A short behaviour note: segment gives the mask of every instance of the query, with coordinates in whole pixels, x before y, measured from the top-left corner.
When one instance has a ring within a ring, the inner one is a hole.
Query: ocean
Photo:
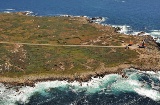
[[[160,72],[155,73],[151,71],[149,72],[143,72],[138,70],[132,69],[123,70],[129,78],[122,78],[121,75],[115,74],[110,74],[103,77],[93,78],[87,82],[80,83],[76,81],[72,82],[64,81],[55,81],[39,82],[35,84],[35,87],[28,87],[30,86],[23,87],[16,87],[8,88],[2,84],[0,84],[0,105],[145,105],[160,105]],[[25,11],[29,11],[38,16],[49,16],[70,15],[79,16],[98,17],[102,17],[106,20],[100,24],[105,24],[113,26],[118,26],[122,28],[121,33],[132,34],[136,35],[139,32],[143,31],[155,38],[160,38],[160,8],[159,9],[160,1],[158,0],[0,0],[0,12],[10,13],[11,12]],[[156,40],[160,43],[160,39]],[[20,90],[17,92],[17,88]]]
[[[35,84],[35,87],[28,87],[30,86],[23,87],[16,87],[8,88],[2,84],[0,84],[0,105],[160,105],[160,72],[156,73],[151,71],[146,72],[137,70],[135,69],[125,69],[124,72],[128,78],[122,78],[122,76],[117,74],[110,74],[103,77],[92,78],[90,81],[80,83],[76,81],[72,82],[64,81],[53,81],[39,82]],[[18,88],[18,92],[17,89]]]
[[[68,15],[81,16],[98,17],[96,16],[104,17],[106,20],[102,23],[110,25],[114,25],[122,27],[122,32],[124,33],[133,34],[137,34],[137,32],[143,31],[153,36],[154,37],[160,37],[160,8],[159,9],[160,1],[158,0],[57,0],[46,0],[48,1],[40,0],[20,0],[22,1],[16,0],[13,1],[9,0],[0,0],[0,12],[6,12],[27,11],[31,11],[35,14],[41,16],[48,16],[63,15],[67,14]]]

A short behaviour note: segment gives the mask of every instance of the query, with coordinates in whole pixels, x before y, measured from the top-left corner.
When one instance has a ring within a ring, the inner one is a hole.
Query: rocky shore
[[[29,86],[34,87],[35,85],[35,83],[39,82],[52,81],[57,80],[62,81],[75,82],[73,81],[83,82],[87,82],[91,80],[93,76],[94,77],[104,77],[105,75],[112,74],[118,74],[122,75],[122,78],[127,78],[124,73],[123,70],[130,69],[134,69],[142,71],[151,71],[155,72],[160,71],[160,69],[158,68],[152,68],[152,66],[142,67],[142,68],[138,66],[128,65],[119,65],[121,66],[110,68],[106,68],[108,69],[98,72],[92,72],[84,74],[78,75],[74,74],[76,75],[70,76],[72,75],[66,76],[56,76],[58,75],[54,76],[50,75],[44,76],[29,76],[21,78],[9,78],[1,77],[0,83],[2,83],[8,87],[19,86],[17,87],[25,86]],[[29,78],[31,79],[28,79]]]
[[[0,82],[8,86],[34,86],[36,82],[46,81],[61,80],[61,81],[65,80],[70,82],[75,81],[83,82],[88,81],[93,77],[103,77],[104,75],[117,73],[122,75],[122,77],[127,78],[123,73],[123,70],[132,68],[137,69],[143,71],[160,71],[160,57],[159,44],[156,43],[151,36],[147,35],[142,36],[130,36],[118,33],[118,31],[121,29],[117,27],[115,28],[108,26],[103,26],[99,24],[96,24],[96,22],[100,22],[104,19],[101,17],[89,18],[83,17],[85,16],[79,17],[66,16],[62,17],[54,17],[53,19],[50,17],[43,19],[39,17],[29,17],[27,12],[18,12],[18,18],[22,15],[24,15],[19,19],[23,18],[23,23],[14,29],[13,28],[13,32],[3,29],[1,29],[4,33],[1,33],[2,37],[0,41],[11,43],[14,45],[6,45],[3,42],[1,49],[7,53],[2,52],[1,58],[2,64],[0,64],[1,69],[0,72]],[[59,45],[89,45],[104,46],[108,46],[111,48],[101,48],[100,51],[102,52],[98,52],[98,48],[92,49],[88,48],[82,49],[82,47],[76,50],[73,48],[66,48],[64,51],[64,46],[61,48],[57,48],[57,52],[53,52],[55,48],[40,46],[33,47],[32,44],[41,43],[46,45],[46,41],[51,44]],[[20,29],[25,22],[25,28],[28,24],[34,27],[26,27],[31,31],[24,32],[24,29],[20,30],[18,34],[24,34],[30,32],[39,32],[36,36],[18,37],[15,38],[14,34],[16,29]],[[13,44],[13,42],[18,39],[23,44],[26,40],[28,41],[32,40],[30,45],[17,44]],[[39,74],[31,70],[38,66],[43,67],[45,66],[45,71],[41,70]],[[81,66],[84,70],[79,72],[75,71],[71,72],[72,68],[75,70],[80,70],[74,62],[78,62],[77,64]],[[146,48],[140,48],[138,47],[142,40],[146,40],[145,41]],[[61,58],[59,56],[55,56],[50,61],[50,59],[55,53],[64,55],[67,55]],[[47,30],[48,27],[53,27],[53,29],[57,28],[57,32],[58,33],[50,32],[51,28]],[[13,38],[6,35],[5,36],[5,30],[13,34]],[[54,24],[59,19],[62,24],[58,27],[59,21],[54,25],[48,23],[48,20]],[[12,77],[8,76],[10,72],[14,73],[17,72],[16,76]],[[128,46],[130,40],[134,41],[132,46]],[[59,27],[61,30],[63,25],[65,26],[63,31],[59,33]],[[43,33],[47,33],[46,36],[40,36],[41,32]],[[108,60],[99,61],[104,57],[108,58]],[[34,73],[26,74],[27,69]],[[48,25],[49,26],[45,26],[45,21],[41,26],[41,23],[45,20]],[[96,57],[92,58],[93,55],[90,55],[90,53],[95,53]],[[49,33],[59,34],[58,38],[52,34]],[[35,58],[35,56],[44,57],[43,59]],[[17,76],[19,72],[23,75],[21,76]],[[115,62],[120,59],[123,59],[123,61]],[[70,69],[71,73],[65,74],[66,71],[67,73]],[[114,48],[115,45],[121,48]],[[35,24],[36,18],[39,19]],[[76,31],[73,33],[77,35],[73,35],[72,31]],[[36,61],[31,65],[33,60]],[[73,52],[71,56],[69,52]],[[51,71],[47,74],[46,71]],[[77,57],[78,61],[74,59]],[[41,65],[37,64],[39,61]],[[127,49],[124,48],[128,45]],[[114,53],[115,55],[109,56]],[[23,17],[25,14],[27,17]],[[71,27],[67,26],[71,24]],[[67,31],[69,33],[63,33]],[[86,54],[88,58],[85,58]],[[112,61],[112,58],[116,59]],[[64,74],[58,74],[62,72]],[[86,32],[88,35],[85,36]],[[40,55],[43,50],[44,52]],[[7,76],[3,75],[6,73]],[[31,47],[33,49],[30,51]],[[33,57],[33,52],[35,54]],[[111,64],[110,60],[113,62]],[[8,18],[9,16],[5,16]],[[26,18],[28,18],[27,22]],[[79,52],[75,51],[79,50]],[[29,59],[26,57],[30,57]],[[11,39],[16,38],[13,40]],[[73,59],[70,58],[73,57]],[[80,59],[84,58],[86,59]]]

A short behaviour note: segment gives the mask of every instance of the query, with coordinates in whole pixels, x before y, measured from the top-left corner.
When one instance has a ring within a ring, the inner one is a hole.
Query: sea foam
[[[137,75],[139,73],[140,76],[143,73],[149,74],[151,78],[149,79],[156,78],[159,80],[160,75],[159,74],[157,75],[153,72],[141,72],[136,70],[134,71],[136,72],[129,73],[127,74],[128,78],[122,78],[122,76],[117,74],[110,74],[103,77],[93,78],[90,81],[81,83],[76,81],[71,82],[65,81],[57,81],[59,80],[53,81],[39,82],[35,84],[35,87],[28,87],[30,86],[23,87],[16,87],[8,88],[2,84],[0,84],[0,104],[4,105],[8,104],[9,105],[16,105],[17,102],[21,104],[25,104],[29,102],[31,97],[36,93],[38,93],[42,95],[42,96],[46,96],[50,94],[50,90],[55,88],[60,89],[62,90],[60,91],[69,91],[69,90],[77,94],[80,92],[84,92],[87,94],[92,94],[102,92],[106,94],[115,94],[126,93],[131,92],[136,93],[144,97],[147,97],[155,101],[160,101],[160,93],[159,91],[154,89],[154,85],[151,87],[149,87],[150,83],[144,82],[146,80],[140,81],[139,82],[138,77],[133,79],[133,75]]]
[[[113,27],[118,27],[122,30],[117,31],[120,33],[127,34],[129,34],[131,30],[132,30],[130,26],[126,25],[110,25]]]
[[[14,11],[16,9],[8,8],[10,9],[6,9],[4,10],[10,11]]]
[[[145,32],[141,34],[142,31],[139,31],[133,30],[131,26],[125,25],[110,25],[113,27],[118,27],[122,30],[117,31],[120,33],[130,35],[138,35],[142,36],[147,35],[151,35],[156,42],[160,43],[160,30],[150,30],[147,32]]]
[[[155,101],[160,101],[160,92],[155,90],[142,88],[136,88],[134,89],[136,92],[137,93],[140,95],[151,98],[152,99]]]

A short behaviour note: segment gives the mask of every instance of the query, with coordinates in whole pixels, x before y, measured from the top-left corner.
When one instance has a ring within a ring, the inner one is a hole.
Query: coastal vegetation
[[[52,17],[44,17],[28,16],[17,13],[12,13],[8,14],[2,13],[0,15],[0,78],[1,78],[0,82],[23,82],[41,80],[45,79],[61,77],[72,78],[76,78],[79,76],[86,76],[92,74],[97,74],[102,72],[113,73],[117,73],[121,70],[127,67],[134,67],[148,70],[152,65],[157,71],[159,67],[159,54],[157,45],[150,36],[140,36],[126,35],[118,33],[113,27],[107,26],[103,26],[99,24],[93,23],[88,22],[89,19],[85,17],[62,16]],[[137,45],[145,38],[147,47],[140,49]],[[135,44],[127,49],[124,47],[126,47],[131,40]]]

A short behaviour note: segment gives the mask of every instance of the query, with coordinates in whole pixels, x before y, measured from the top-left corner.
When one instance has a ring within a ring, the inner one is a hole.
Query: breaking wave
[[[124,34],[132,35],[150,35],[154,38],[153,39],[160,43],[160,30],[148,30],[147,32],[143,31],[139,31],[133,30],[131,26],[125,25],[110,25],[113,27],[118,27],[122,30],[117,31]],[[145,32],[142,34],[141,33],[141,32]]]
[[[10,9],[6,9],[4,10],[10,11],[14,11],[16,9],[8,8]]]
[[[137,105],[141,105],[145,100],[146,105],[156,104],[160,104],[160,72],[157,73],[153,72],[146,72],[133,69],[126,69],[128,70],[124,70],[124,74],[125,74],[127,78],[122,78],[122,76],[118,74],[110,74],[103,77],[93,78],[89,81],[80,83],[76,81],[72,82],[64,81],[59,81],[57,80],[55,81],[39,82],[35,84],[35,87],[28,87],[30,86],[22,87],[13,87],[7,88],[9,87],[2,85],[4,84],[0,84],[0,104],[3,105],[11,105],[34,104],[38,105],[39,104],[43,105],[44,104],[61,104],[63,105],[64,103],[68,105],[81,104],[103,104],[112,105],[117,104],[117,105],[125,103],[136,103]]]

